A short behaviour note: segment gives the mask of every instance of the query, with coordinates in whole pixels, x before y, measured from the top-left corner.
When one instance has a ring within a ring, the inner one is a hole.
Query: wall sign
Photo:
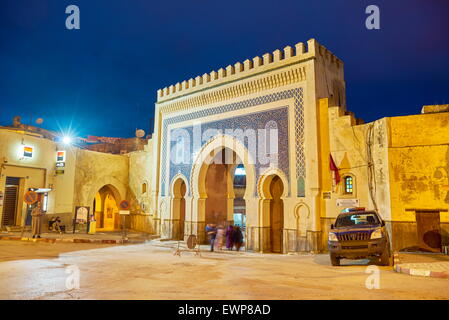
[[[57,151],[56,165],[56,169],[55,171],[56,175],[59,175],[64,174],[65,170],[66,151]]]
[[[65,162],[66,156],[66,152],[64,151],[57,151],[57,158],[56,162]]]
[[[32,158],[33,156],[33,147],[29,146],[23,146],[23,157],[28,158]]]
[[[359,207],[359,199],[337,199],[337,206],[342,207]]]

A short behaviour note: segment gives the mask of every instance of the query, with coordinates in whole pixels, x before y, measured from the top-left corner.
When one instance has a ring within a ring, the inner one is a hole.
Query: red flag
[[[339,170],[334,161],[331,154],[330,155],[330,170],[334,172],[335,174],[335,180],[337,185],[339,184],[340,180]]]

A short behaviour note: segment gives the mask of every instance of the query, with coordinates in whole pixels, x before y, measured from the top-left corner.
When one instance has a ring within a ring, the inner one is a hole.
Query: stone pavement
[[[46,242],[53,243],[57,242],[80,243],[101,243],[106,244],[143,243],[157,237],[149,234],[133,231],[128,231],[125,238],[121,232],[98,232],[92,235],[84,232],[77,232],[74,234],[70,232],[60,234],[55,232],[42,233],[41,238],[33,239],[29,231],[22,233],[18,231],[2,231],[0,234],[0,240],[15,240],[39,242]]]
[[[394,270],[397,272],[416,276],[420,276],[440,278],[449,278],[449,255],[442,254],[428,253],[404,253],[396,253],[394,258],[395,262]]]

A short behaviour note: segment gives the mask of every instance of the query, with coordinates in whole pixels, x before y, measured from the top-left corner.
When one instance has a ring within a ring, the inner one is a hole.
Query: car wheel
[[[385,250],[384,250],[380,258],[380,261],[381,265],[386,266],[391,266],[392,264],[392,263],[389,250],[387,249]]]
[[[330,257],[332,266],[340,266],[340,258],[336,257],[336,256],[331,254]]]

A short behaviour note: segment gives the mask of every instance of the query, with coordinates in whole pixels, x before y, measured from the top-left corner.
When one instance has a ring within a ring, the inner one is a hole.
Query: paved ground
[[[93,240],[110,240],[119,241],[123,239],[124,235],[120,232],[98,232],[95,234],[88,234],[84,232],[76,232],[75,234],[70,231],[69,232],[60,234],[56,232],[47,232],[41,234],[41,239],[74,240],[72,239]],[[146,241],[147,240],[155,237],[145,233],[141,233],[133,231],[128,231],[126,234],[126,238],[130,240]],[[2,231],[0,234],[0,239],[7,237],[22,237],[32,239],[32,236],[30,232],[26,232],[22,233],[18,231],[9,231],[11,232]]]
[[[200,257],[184,251],[180,257],[173,255],[174,250],[168,246],[173,244],[154,241],[143,244],[117,246],[86,244],[36,243],[0,240],[0,299],[449,299],[449,280],[443,279],[417,277],[396,273],[389,267],[380,267],[379,289],[367,289],[365,283],[370,274],[365,273],[367,269],[366,261],[358,261],[351,263],[343,260],[343,267],[331,267],[328,255],[284,255],[226,252],[209,253],[204,251]],[[67,290],[66,281],[78,267],[80,274],[80,288]]]
[[[445,278],[449,278],[449,255],[442,254],[426,253],[414,254],[416,253],[399,253],[397,256],[397,262],[396,269],[400,272],[408,274],[412,274],[424,276],[436,277]]]

